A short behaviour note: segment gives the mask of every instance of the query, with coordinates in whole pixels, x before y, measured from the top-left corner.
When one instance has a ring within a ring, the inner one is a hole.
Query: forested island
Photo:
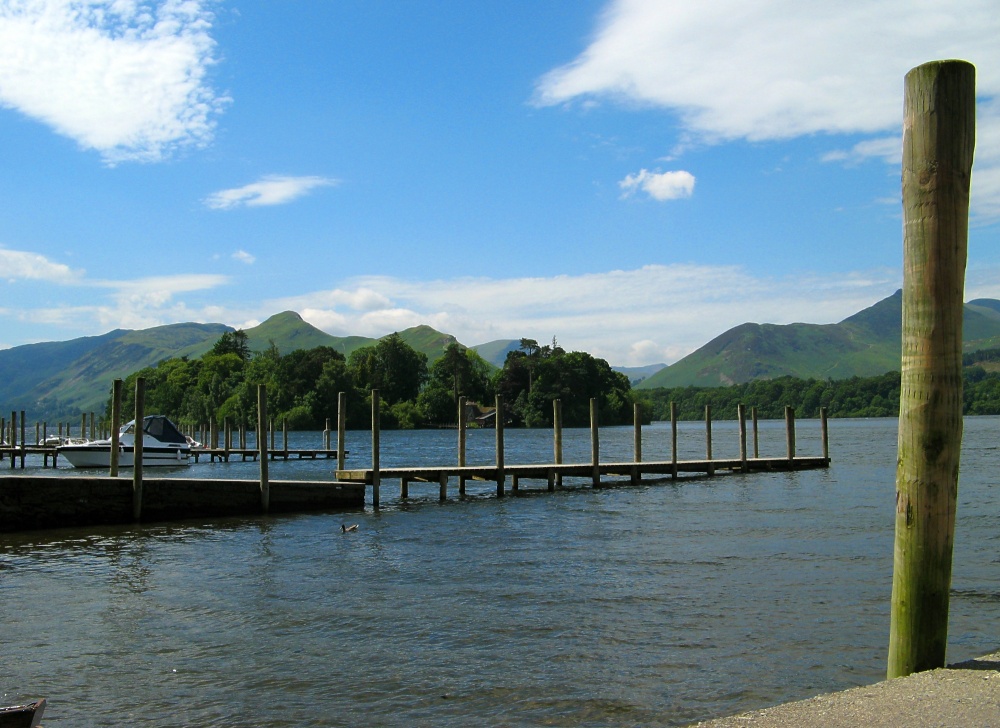
[[[211,421],[250,426],[256,421],[257,386],[266,384],[270,414],[293,430],[321,430],[329,419],[336,418],[338,392],[347,392],[347,427],[370,427],[371,389],[379,389],[384,429],[454,426],[459,396],[489,408],[497,394],[504,397],[506,424],[513,426],[551,426],[553,399],[561,399],[565,427],[589,424],[589,400],[596,397],[602,426],[632,423],[634,403],[639,403],[643,421],[670,419],[670,403],[675,401],[679,419],[702,419],[709,404],[716,419],[735,419],[738,403],[757,408],[758,418],[781,418],[786,405],[794,408],[798,417],[814,418],[824,406],[829,417],[886,417],[898,415],[900,374],[894,371],[875,377],[824,380],[783,377],[713,388],[687,387],[637,390],[605,361],[584,352],[566,352],[555,340],[549,345],[522,338],[518,349],[510,352],[499,370],[470,349],[452,343],[433,364],[394,333],[345,356],[332,348],[323,346],[281,354],[274,344],[260,352],[251,352],[245,332],[224,332],[210,352],[198,359],[170,358],[131,374],[126,380],[123,412],[134,408],[134,381],[141,376],[146,380],[145,411],[165,414],[179,422],[198,426]],[[1000,414],[1000,348],[966,354],[964,402],[966,415]]]

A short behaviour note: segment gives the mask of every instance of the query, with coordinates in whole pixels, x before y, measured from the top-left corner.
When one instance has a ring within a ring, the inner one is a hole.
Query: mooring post
[[[759,458],[759,433],[757,409],[754,405],[751,409],[752,428],[753,450],[753,456],[755,459]]]
[[[111,441],[110,452],[110,477],[116,477],[119,475],[120,455],[120,440],[119,425],[121,414],[123,380],[119,379],[114,379],[112,389],[112,417],[110,437]]]
[[[821,407],[820,410],[821,432],[822,450],[824,461],[825,459],[828,465],[830,461],[829,452],[828,416],[827,414],[827,407]]]
[[[331,435],[330,422],[330,418],[325,418],[325,427],[323,433],[322,447],[326,451],[330,451]]]
[[[224,418],[224,459],[227,463],[229,459],[232,441],[232,430],[228,418]]]
[[[135,381],[135,404],[133,436],[133,519],[138,522],[141,516],[143,487],[143,458],[145,377],[137,377]]]
[[[634,464],[631,474],[631,480],[633,484],[641,482],[641,473],[639,470],[638,464],[642,462],[642,436],[641,405],[637,402],[633,404],[633,436]]]
[[[371,394],[372,430],[371,434],[372,466],[373,506],[377,508],[380,503],[380,397],[379,389],[372,389]]]
[[[670,408],[671,432],[671,460],[672,464],[671,473],[671,477],[675,480],[678,476],[678,457],[677,450],[678,440],[677,417],[677,409],[675,401],[670,401]]]
[[[913,68],[905,77],[902,172],[903,227],[904,233],[901,388],[896,481],[895,539],[888,669],[889,679],[944,666],[945,661],[960,453],[963,429],[962,334],[963,298],[967,249],[970,182],[975,142],[975,68],[965,61],[937,61]]]
[[[345,467],[346,452],[345,448],[346,422],[346,392],[338,392],[338,399],[337,428],[337,469],[342,471]]]
[[[739,425],[740,448],[741,472],[745,473],[748,472],[747,444],[746,411],[745,404],[739,403],[737,410],[737,414]]]
[[[461,395],[458,399],[457,425],[458,433],[458,467],[466,467],[466,406],[467,398]],[[466,491],[466,475],[460,474],[458,478],[459,486],[459,494],[464,495]]]
[[[786,427],[786,443],[787,457],[790,467],[794,459],[796,447],[795,438],[795,420],[794,409],[790,406],[785,406],[784,410]]]
[[[81,439],[86,440],[93,439],[87,436],[87,425],[86,414],[84,411],[81,415]]]
[[[715,474],[715,469],[713,461],[712,442],[712,422],[711,405],[705,405],[706,446],[707,470],[707,474],[711,476]]]
[[[283,418],[282,425],[282,446],[283,454],[286,459],[288,458],[289,449],[288,444],[288,427],[287,418]]]
[[[562,409],[561,399],[555,399],[553,402],[553,411],[554,463],[557,465],[562,464],[563,460]],[[557,486],[562,488],[562,472],[557,472],[548,477],[548,489],[553,492]]]
[[[11,411],[10,439],[10,469],[13,470],[16,465],[16,446],[17,434],[16,430],[17,416],[17,411]]]
[[[446,471],[442,470],[439,476],[439,500],[443,501],[447,500],[447,493],[448,475]]]
[[[269,509],[268,449],[267,438],[265,434],[267,423],[267,397],[265,384],[258,384],[258,392],[257,403],[258,407],[257,420],[257,440],[260,469],[260,485],[261,507],[263,513],[268,513]]]
[[[25,469],[26,444],[26,414],[25,410],[20,410],[20,469]]]
[[[272,417],[269,417],[267,421],[270,440],[269,442],[270,454],[272,458],[274,457],[275,449],[276,428]]]
[[[495,429],[496,465],[497,497],[504,497],[505,493],[505,463],[504,440],[504,426],[505,422],[504,405],[504,400],[502,395],[496,395],[495,402]]]
[[[592,466],[592,483],[593,487],[597,488],[601,486],[600,473],[600,454],[599,431],[597,398],[591,398],[589,403],[590,409],[591,458]]]

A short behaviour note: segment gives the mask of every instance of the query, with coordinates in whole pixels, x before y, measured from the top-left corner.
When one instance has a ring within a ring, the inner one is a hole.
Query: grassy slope
[[[837,324],[824,325],[806,324],[773,325],[746,323],[729,330],[691,354],[640,383],[639,388],[690,386],[717,386],[788,375],[804,378],[841,379],[853,376],[873,376],[900,368],[902,295],[898,292]],[[970,350],[995,346],[1000,337],[1000,301],[981,299],[966,306],[964,322],[965,349]]]

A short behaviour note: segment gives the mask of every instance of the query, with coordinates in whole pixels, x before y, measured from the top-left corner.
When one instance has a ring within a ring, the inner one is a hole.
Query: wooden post
[[[143,461],[144,411],[145,377],[137,377],[135,381],[135,411],[134,416],[135,422],[133,442],[133,519],[139,522],[141,515],[143,483]]]
[[[121,411],[123,380],[119,379],[113,380],[112,395],[112,417],[110,437],[111,441],[110,450],[110,469],[109,473],[110,477],[117,477],[119,474],[120,439],[119,426],[121,415]]]
[[[707,471],[708,475],[714,475],[715,471],[713,462],[712,443],[712,422],[711,405],[705,405],[705,412],[706,438],[706,445]]]
[[[405,477],[401,477],[400,482],[400,498],[404,499],[408,498],[408,489],[409,479]]]
[[[678,460],[677,449],[678,439],[677,416],[677,409],[675,401],[670,401],[670,408],[671,432],[671,462],[672,462],[671,477],[675,480],[678,476]]]
[[[86,412],[81,413],[81,439],[86,440],[93,439],[92,437],[88,437],[87,432],[87,425]]]
[[[260,469],[260,484],[261,506],[262,512],[266,514],[269,510],[268,448],[266,434],[267,420],[267,397],[265,384],[258,384],[257,440]]]
[[[268,431],[270,439],[269,446],[272,458],[274,455],[275,449],[275,445],[276,429],[274,423],[273,418],[269,418],[267,422],[268,426]]]
[[[346,392],[338,392],[338,399],[337,430],[337,469],[342,471],[345,467],[345,445],[346,423]]]
[[[505,493],[505,468],[504,437],[504,422],[505,418],[504,409],[504,401],[502,395],[496,395],[495,402],[495,427],[496,467],[497,471],[496,476],[496,487],[497,497],[504,497]]]
[[[380,397],[379,389],[372,389],[371,396],[372,428],[371,435],[372,463],[373,506],[377,508],[380,502]]]
[[[599,460],[600,449],[599,436],[598,410],[596,398],[590,398],[590,404],[591,453],[592,471],[592,483],[594,488],[601,487]]]
[[[323,443],[322,445],[324,450],[328,451],[330,450],[331,436],[330,422],[330,418],[325,418],[325,427],[323,433]]]
[[[790,406],[786,406],[784,410],[786,426],[786,444],[787,458],[790,465],[794,459],[796,450],[795,433],[795,420],[794,409]]]
[[[634,462],[637,465],[642,462],[642,434],[641,411],[641,405],[637,402],[633,404],[633,423],[634,427],[633,438]],[[632,482],[637,483],[641,482],[641,474],[637,466],[632,469]]]
[[[967,252],[969,191],[975,141],[975,68],[962,60],[927,63],[911,70],[905,77],[902,179],[904,234],[901,389],[897,461],[894,563],[888,667],[889,679],[945,665],[955,519],[962,433],[962,327],[964,283]]]
[[[823,457],[829,465],[830,460],[829,453],[828,417],[826,407],[821,407],[820,410],[821,432],[822,448]]]
[[[442,470],[439,477],[439,500],[443,501],[447,500],[447,493],[448,475],[446,471]]]
[[[467,398],[461,395],[458,400],[457,424],[458,434],[458,467],[466,467],[466,406]],[[466,475],[459,475],[459,494],[464,495],[466,491]]]
[[[555,399],[553,402],[553,426],[554,448],[554,461],[557,465],[563,463],[562,408],[561,399]],[[562,473],[555,473],[549,478],[548,487],[549,491],[554,491],[557,486],[562,487]]]
[[[20,469],[25,469],[26,444],[26,414],[25,410],[20,410]]]
[[[100,439],[96,429],[95,416],[95,412],[90,412],[90,439]]]
[[[757,409],[754,405],[751,409],[753,443],[753,456],[755,459],[759,458],[759,433]]]
[[[10,469],[13,470],[16,464],[16,448],[17,432],[16,428],[17,418],[17,412],[12,410],[11,414],[10,435],[9,440],[10,448]]]
[[[747,445],[746,410],[745,404],[739,403],[737,413],[739,424],[740,450],[741,472],[745,473],[748,472]]]
[[[229,461],[230,452],[232,443],[232,429],[227,417],[224,420],[224,458],[225,462]]]
[[[287,460],[289,450],[288,443],[288,429],[287,418],[283,418],[282,425],[282,448],[284,456]]]

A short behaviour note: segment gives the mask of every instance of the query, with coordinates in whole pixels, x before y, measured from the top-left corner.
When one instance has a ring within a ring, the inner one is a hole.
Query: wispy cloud
[[[259,181],[237,188],[222,190],[212,194],[203,201],[208,208],[224,210],[244,206],[264,206],[286,204],[305,195],[317,187],[337,185],[338,180],[316,176],[264,176]]]
[[[0,247],[0,279],[12,282],[19,280],[31,280],[62,284],[72,284],[81,280],[84,275],[83,271],[74,271],[67,265],[53,262],[44,256],[33,252],[12,250]]]
[[[640,189],[648,194],[652,198],[659,201],[687,198],[692,196],[695,184],[695,177],[687,171],[675,171],[660,173],[653,173],[642,168],[638,173],[628,175],[618,183],[623,192],[623,197],[629,197]]]
[[[586,350],[615,364],[632,365],[675,361],[729,328],[747,321],[789,323],[808,313],[808,322],[827,323],[838,321],[892,293],[899,286],[899,271],[878,271],[853,275],[804,277],[780,280],[757,278],[739,266],[653,265],[638,269],[544,278],[466,278],[418,281],[387,277],[355,278],[337,289],[260,303],[267,314],[286,309],[298,310],[307,321],[335,335],[363,335],[375,337],[422,323],[457,336],[461,342],[472,345],[498,339],[527,337],[548,341],[554,334],[566,348]]]
[[[248,265],[252,265],[255,261],[257,257],[241,249],[233,253],[231,257],[235,260],[242,262]]]
[[[208,68],[213,64],[215,43],[209,34],[212,16],[202,0],[138,2],[125,0],[0,0],[0,105],[14,109],[53,128],[58,133],[76,141],[83,149],[97,150],[109,164],[127,161],[159,161],[179,148],[204,146],[212,139],[215,118],[228,100],[213,91],[207,83]]]
[[[898,152],[889,149],[885,133],[898,134],[902,124],[903,77],[908,70],[931,59],[965,58],[977,66],[977,91],[980,107],[972,210],[980,216],[1000,214],[1000,114],[995,113],[1000,87],[1000,15],[993,0],[956,0],[946,5],[895,0],[852,0],[822,4],[775,0],[751,3],[735,0],[699,4],[678,1],[615,0],[607,7],[593,41],[576,59],[544,75],[537,84],[535,102],[543,106],[578,101],[588,104],[606,100],[669,110],[679,118],[681,142],[716,143],[734,139],[773,140],[820,133],[877,135],[877,140],[840,153],[840,159],[874,156],[898,163]]]

